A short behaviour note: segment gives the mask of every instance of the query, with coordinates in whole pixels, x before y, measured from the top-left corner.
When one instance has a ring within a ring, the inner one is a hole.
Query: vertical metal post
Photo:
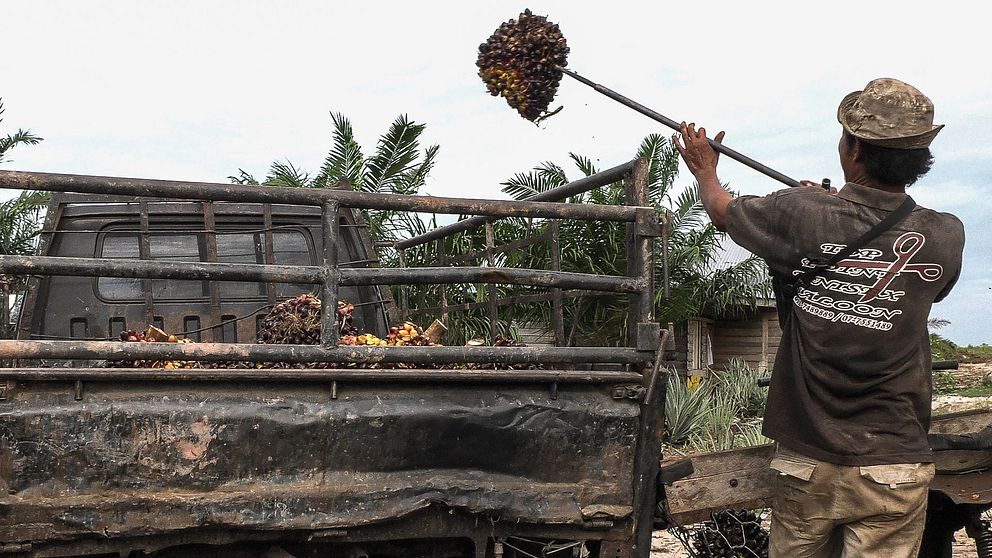
[[[216,236],[216,225],[213,201],[206,201],[202,203],[205,231],[206,253],[208,262],[214,263],[218,262],[218,254]],[[210,332],[212,342],[223,342],[223,327],[221,323],[221,315],[219,285],[219,281],[209,281],[211,325]]]
[[[272,204],[266,202],[263,206],[264,236],[264,264],[271,265],[275,263],[274,256],[274,240],[272,210]],[[265,285],[268,304],[275,305],[276,301],[276,285],[268,281]]]
[[[488,292],[488,311],[490,335],[490,342],[494,341],[498,333],[498,311],[497,286],[495,283],[487,286]],[[490,268],[495,267],[495,259],[494,255],[495,241],[494,230],[491,223],[487,222],[485,226],[486,258],[487,264]]]
[[[323,239],[322,264],[324,279],[321,289],[321,343],[325,346],[333,346],[337,344],[339,337],[339,333],[337,321],[337,313],[339,282],[338,256],[339,210],[339,202],[335,200],[323,202],[322,209],[322,233]]]
[[[139,249],[139,257],[143,260],[151,260],[150,247],[150,241],[148,204],[145,200],[139,203],[140,226]],[[152,324],[154,315],[152,280],[147,278],[142,280],[144,319],[147,324]]]
[[[552,290],[552,327],[556,346],[565,346],[565,342],[563,308],[563,302],[562,289],[556,288]],[[561,271],[560,260],[560,233],[559,229],[560,225],[558,220],[552,220],[549,225],[550,233],[549,247],[551,262],[551,270],[556,272]]]
[[[649,558],[656,503],[658,496],[656,488],[662,454],[661,449],[661,438],[664,428],[664,412],[665,390],[661,361],[660,334],[655,345],[655,360],[651,367],[641,367],[644,388],[652,397],[646,397],[641,406],[638,442],[635,452],[634,488],[635,515],[635,532],[632,541],[637,557]],[[647,287],[639,293],[630,296],[628,323],[631,344],[641,349],[647,349],[637,343],[642,327],[649,330],[654,318],[653,239],[646,231],[637,229],[645,223],[635,222],[628,225],[627,243],[628,276],[643,278]],[[647,207],[650,203],[647,186],[648,161],[642,158],[636,164],[632,172],[625,177],[624,182],[627,205]]]
[[[670,210],[666,210],[664,216],[662,243],[663,273],[663,292],[665,300],[670,298],[670,280],[669,257],[669,241],[671,236],[672,228],[673,214]]]
[[[403,322],[407,319],[409,310],[408,289],[408,285],[404,284],[399,286],[400,292],[399,311],[400,315],[399,317]],[[405,249],[397,248],[399,268],[406,268]]]
[[[637,233],[638,223],[628,223],[627,228],[627,266],[628,276],[641,278],[649,286],[637,294],[631,295],[628,316],[628,334],[631,346],[637,346],[638,323],[648,323],[653,321],[654,311],[654,299],[652,238]],[[648,162],[642,158],[635,165],[633,171],[624,178],[626,205],[646,207],[650,205],[647,184]]]
[[[448,310],[447,287],[447,283],[443,283],[440,285],[441,307],[441,321],[446,324],[448,320]],[[436,248],[438,256],[438,264],[442,267],[447,267],[447,258],[445,250],[444,240],[443,238],[436,241]]]

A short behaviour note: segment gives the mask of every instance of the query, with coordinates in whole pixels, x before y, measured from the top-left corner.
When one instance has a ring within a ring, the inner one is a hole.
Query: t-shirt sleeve
[[[951,278],[936,297],[933,302],[941,302],[951,291],[960,277],[962,267],[963,253],[965,238],[964,228],[962,223],[954,216],[955,227],[958,232],[958,249],[954,252],[955,258],[955,272]]]
[[[738,197],[732,200],[728,206],[725,223],[727,232],[734,242],[758,256],[767,260],[774,256],[776,248],[781,249],[783,238],[778,224],[780,212],[779,196],[774,194],[761,197],[748,195]]]

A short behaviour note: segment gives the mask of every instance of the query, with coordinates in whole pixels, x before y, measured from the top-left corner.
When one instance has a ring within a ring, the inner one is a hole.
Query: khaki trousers
[[[929,483],[934,475],[934,465],[921,463],[859,467],[843,466],[822,462],[779,447],[770,467],[777,472],[772,507],[769,558],[869,558],[874,557],[897,558],[916,558],[923,533]]]

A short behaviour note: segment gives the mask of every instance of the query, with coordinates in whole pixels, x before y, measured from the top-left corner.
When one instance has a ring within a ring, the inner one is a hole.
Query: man
[[[946,296],[959,275],[964,241],[963,225],[956,217],[917,206],[905,218],[832,267],[817,271],[815,263],[825,261],[884,219],[907,199],[906,188],[929,170],[933,160],[928,146],[943,126],[933,126],[933,103],[913,86],[884,77],[843,98],[836,115],[843,129],[838,150],[846,184],[834,195],[817,187],[789,188],[764,197],[744,196],[735,199],[722,187],[716,172],[718,156],[708,143],[704,129],[683,123],[674,143],[696,179],[703,204],[716,228],[727,231],[733,240],[766,260],[774,276],[793,278],[819,271],[792,293],[791,306],[781,307],[783,335],[775,362],[764,421],[764,434],[778,442],[772,468],[778,472],[773,503],[770,549],[771,557],[916,557],[923,531],[928,485],[935,472],[927,440],[931,403],[931,377],[927,322],[931,305]]]

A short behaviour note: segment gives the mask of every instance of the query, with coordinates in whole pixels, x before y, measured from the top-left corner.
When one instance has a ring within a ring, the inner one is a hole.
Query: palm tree
[[[340,113],[331,113],[333,125],[332,146],[319,171],[313,175],[288,161],[272,163],[262,184],[274,186],[314,188],[332,187],[344,179],[355,191],[400,194],[417,194],[434,166],[439,149],[439,145],[432,145],[421,151],[419,138],[427,126],[408,119],[407,115],[398,116],[378,141],[373,152],[366,157],[354,136],[354,131],[349,119]],[[374,240],[386,242],[398,240],[400,232],[427,230],[423,220],[405,213],[387,210],[365,210],[364,215]],[[260,183],[251,174],[239,169],[239,175],[229,177],[234,183],[251,184]],[[388,254],[380,254],[389,259]]]
[[[0,204],[0,254],[23,255],[31,254],[35,249],[43,211],[49,201],[49,194],[45,192],[22,191],[18,196]],[[24,282],[22,277],[11,277],[0,274],[0,338],[7,338],[10,333],[10,297],[19,293],[24,289]],[[43,138],[36,136],[29,130],[18,129],[15,133],[0,137],[0,163],[7,162],[7,152],[19,145],[33,145],[39,143]],[[0,99],[0,124],[4,111],[2,99]]]

